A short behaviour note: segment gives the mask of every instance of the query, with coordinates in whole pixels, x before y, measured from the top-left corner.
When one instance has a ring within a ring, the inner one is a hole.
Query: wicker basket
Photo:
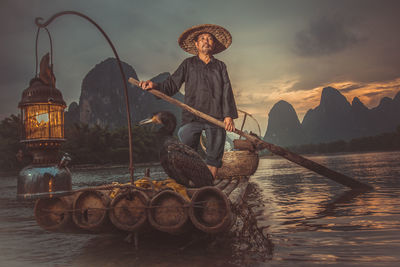
[[[253,174],[257,169],[259,161],[259,157],[257,153],[244,150],[242,151],[229,151],[224,153],[223,160],[223,166],[218,170],[217,177],[221,179],[226,178],[230,178],[236,176],[249,176]]]

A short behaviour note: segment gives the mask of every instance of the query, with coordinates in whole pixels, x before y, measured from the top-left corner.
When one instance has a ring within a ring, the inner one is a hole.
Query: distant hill
[[[297,115],[292,105],[285,101],[281,100],[275,104],[269,113],[268,127],[265,135],[263,140],[277,144],[287,146],[296,144],[302,141],[304,137],[301,129],[301,125]]]
[[[117,62],[115,58],[108,58],[93,67],[83,79],[79,104],[75,102],[71,103],[65,115],[65,121],[66,127],[76,122],[80,122],[90,125],[88,126],[98,125],[102,127],[117,128],[127,126],[125,96],[123,84]],[[150,116],[154,113],[161,110],[168,110],[175,114],[179,125],[181,121],[181,110],[177,107],[163,100],[158,99],[151,94],[139,88],[128,83],[128,91],[131,114],[133,124]],[[139,79],[133,67],[123,61],[122,64],[127,79],[131,77]],[[161,73],[150,80],[157,82],[162,82],[171,74],[167,73]],[[173,97],[183,102],[184,96],[179,92]]]
[[[317,143],[324,143],[339,140],[348,140],[359,137],[371,136],[386,132],[394,132],[397,126],[400,125],[400,92],[392,99],[385,96],[377,107],[368,109],[356,96],[350,104],[346,99],[338,90],[332,87],[327,87],[322,90],[320,103],[316,108],[308,110],[301,124],[299,122],[298,117],[292,105],[284,101],[280,101],[274,105],[269,113],[268,126],[264,139],[269,142],[279,145],[286,146]]]

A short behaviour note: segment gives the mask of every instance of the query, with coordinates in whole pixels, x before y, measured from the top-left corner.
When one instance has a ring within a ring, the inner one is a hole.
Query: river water
[[[257,225],[263,237],[263,249],[254,254],[254,249],[247,251],[248,247],[236,243],[236,251],[226,243],[242,241],[233,239],[218,243],[209,241],[190,246],[185,245],[190,236],[184,240],[170,236],[156,237],[141,243],[138,252],[121,236],[69,234],[47,232],[39,227],[34,220],[32,202],[16,202],[16,176],[4,175],[0,179],[0,266],[190,266],[225,266],[229,265],[254,266],[317,266],[321,265],[340,266],[400,266],[400,152],[383,152],[379,153],[346,154],[309,156],[309,158],[326,166],[373,186],[375,190],[363,193],[354,192],[325,178],[278,157],[261,158],[257,172],[251,178],[253,193],[249,195],[249,205],[257,219]],[[73,171],[73,188],[78,188],[117,181],[128,182],[128,171],[122,168]],[[157,179],[164,176],[160,167],[152,167],[151,176]],[[143,175],[143,169],[138,168],[136,172],[138,176]]]

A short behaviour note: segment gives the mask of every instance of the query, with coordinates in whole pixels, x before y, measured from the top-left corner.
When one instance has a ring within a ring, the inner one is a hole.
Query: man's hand
[[[233,132],[235,129],[234,123],[232,118],[230,117],[225,117],[224,120],[225,126],[225,130]]]
[[[149,80],[147,81],[141,81],[139,82],[139,86],[144,90],[155,89],[156,84]]]

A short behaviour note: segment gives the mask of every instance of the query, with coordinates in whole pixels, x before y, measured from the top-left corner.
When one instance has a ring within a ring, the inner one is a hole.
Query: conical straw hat
[[[220,26],[211,24],[200,24],[202,25],[197,25],[190,28],[184,31],[178,39],[178,43],[183,50],[191,54],[197,55],[197,50],[194,43],[198,35],[202,33],[209,33],[215,37],[215,45],[213,53],[214,54],[220,53],[226,49],[231,45],[232,41],[232,37],[230,33],[224,28]]]

